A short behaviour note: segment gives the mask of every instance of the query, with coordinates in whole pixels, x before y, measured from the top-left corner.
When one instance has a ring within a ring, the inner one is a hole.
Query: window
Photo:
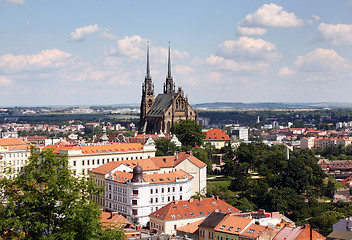
[[[151,198],[150,201],[150,203],[153,203],[153,198]]]
[[[199,203],[196,204],[198,207],[201,206]]]
[[[180,200],[182,200],[182,195],[180,195]]]
[[[175,187],[173,187],[172,191],[175,192]]]
[[[158,203],[158,198],[155,198],[155,203]]]
[[[173,196],[173,201],[175,201],[175,196]]]
[[[223,229],[227,226],[223,225],[219,228],[222,229]]]
[[[176,218],[176,216],[175,215],[171,215],[172,218]]]
[[[188,206],[187,205],[183,205],[184,208],[188,208]]]
[[[82,160],[82,164],[84,167],[85,164],[84,160]]]
[[[204,212],[201,211],[200,214],[203,215],[204,215]]]
[[[132,200],[132,205],[137,205],[137,200]]]
[[[168,192],[170,192],[170,187],[168,187]]]
[[[97,159],[97,163],[99,166],[100,163],[99,159]]]
[[[254,229],[250,229],[246,232],[249,233],[254,233],[256,231]]]
[[[168,203],[170,200],[170,196],[168,196]]]
[[[216,202],[212,202],[213,205],[217,205],[217,203]]]
[[[238,228],[234,231],[237,232],[238,232],[242,229],[240,228]]]
[[[162,187],[161,192],[164,193],[164,188],[163,189]]]
[[[76,166],[76,161],[73,161],[73,166]]]
[[[93,158],[92,163],[93,166],[95,164],[95,160]]]
[[[158,193],[158,189],[155,189],[155,193],[157,194]]]
[[[174,229],[178,228],[177,227],[177,225],[174,225]]]
[[[132,209],[132,215],[137,215],[137,209]]]
[[[233,228],[234,227],[229,227],[228,229],[230,232]]]
[[[153,194],[153,189],[150,189],[150,193]]]
[[[90,161],[88,159],[87,161],[87,165],[90,165]]]
[[[133,195],[138,195],[138,190],[134,189],[133,191]]]
[[[173,209],[177,209],[177,206],[173,206]]]
[[[189,214],[192,216],[196,215],[192,212]]]

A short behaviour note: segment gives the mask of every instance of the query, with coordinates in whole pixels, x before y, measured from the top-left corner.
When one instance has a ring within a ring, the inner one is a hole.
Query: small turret
[[[133,170],[133,177],[131,181],[131,182],[135,183],[139,183],[143,182],[143,170],[141,166],[137,165]]]

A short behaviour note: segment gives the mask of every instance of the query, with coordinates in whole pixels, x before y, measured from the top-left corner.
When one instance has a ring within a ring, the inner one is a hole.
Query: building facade
[[[188,199],[192,196],[192,183],[193,177],[187,173],[181,170],[177,170],[173,172],[149,174],[144,174],[141,166],[137,165],[133,168],[133,173],[115,170],[108,173],[108,175],[105,179],[105,210],[113,212],[118,212],[124,216],[130,221],[135,224],[146,225],[149,220],[149,214],[157,210],[167,204],[173,201]]]
[[[176,92],[175,87],[171,73],[170,46],[168,53],[168,73],[164,84],[163,93],[158,95],[155,99],[154,90],[154,85],[151,78],[149,59],[149,45],[147,51],[147,68],[145,80],[142,86],[142,96],[140,110],[139,132],[146,133],[170,133],[170,130],[173,124],[182,120],[191,119],[198,122],[198,116],[196,111],[192,108],[188,102],[188,97],[184,95],[184,92],[180,86]]]
[[[31,154],[29,145],[24,141],[18,138],[0,138],[0,177],[14,177],[17,173],[21,172],[24,166],[27,165],[30,154]]]
[[[69,146],[53,145],[45,147],[44,149],[52,149],[60,155],[68,155],[69,165],[74,175],[79,176],[83,176],[89,173],[93,169],[110,162],[119,161],[139,159],[146,159],[155,156],[155,148],[154,141],[147,141],[147,143],[143,145],[138,143],[115,143],[99,144],[95,144],[80,146]]]

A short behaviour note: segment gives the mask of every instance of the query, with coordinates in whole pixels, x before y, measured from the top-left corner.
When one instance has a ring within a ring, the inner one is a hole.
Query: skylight
[[[222,229],[223,229],[227,226],[223,225],[219,228]]]
[[[228,229],[230,232],[233,228],[234,227],[229,227]]]
[[[188,206],[187,205],[183,205],[184,208],[188,208]]]
[[[237,232],[238,232],[242,229],[240,228],[238,228],[234,231]]]

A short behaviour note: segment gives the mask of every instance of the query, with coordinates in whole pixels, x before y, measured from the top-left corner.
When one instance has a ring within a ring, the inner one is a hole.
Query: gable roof
[[[127,224],[131,224],[131,222],[121,215],[117,213],[114,213],[102,211],[100,219],[100,223],[101,222],[103,226],[108,227],[112,226],[115,227],[122,227],[122,226]]]
[[[199,224],[199,227],[205,228],[209,228],[213,229],[226,217],[226,213],[215,212],[214,210],[208,217],[207,216],[201,224]]]
[[[0,146],[4,147],[7,146],[12,146],[23,145],[27,145],[27,143],[21,139],[17,138],[0,138]]]
[[[254,220],[249,218],[245,218],[237,216],[231,215],[227,215],[215,228],[214,230],[220,232],[231,234],[238,235],[251,224]]]
[[[202,139],[205,141],[230,141],[230,137],[224,133],[221,129],[209,129],[206,133],[205,137]]]
[[[251,224],[247,229],[240,234],[240,236],[244,236],[244,237],[256,239],[258,237],[265,231],[267,227],[255,224]]]
[[[181,227],[177,228],[176,231],[186,232],[187,233],[191,233],[189,234],[195,233],[197,232],[199,228],[199,224],[203,222],[201,221],[204,221],[204,219],[202,219],[197,221],[196,221]]]
[[[156,218],[162,220],[176,220],[192,218],[196,218],[205,217],[215,210],[221,212],[229,213],[241,211],[218,198],[210,197],[211,198],[197,199],[191,199],[183,201],[175,201],[168,204],[156,211],[150,214],[149,217]]]
[[[167,109],[171,106],[173,98],[178,94],[176,93],[170,93],[166,94],[159,94],[156,98],[152,107],[147,114],[147,116],[162,116]]]

